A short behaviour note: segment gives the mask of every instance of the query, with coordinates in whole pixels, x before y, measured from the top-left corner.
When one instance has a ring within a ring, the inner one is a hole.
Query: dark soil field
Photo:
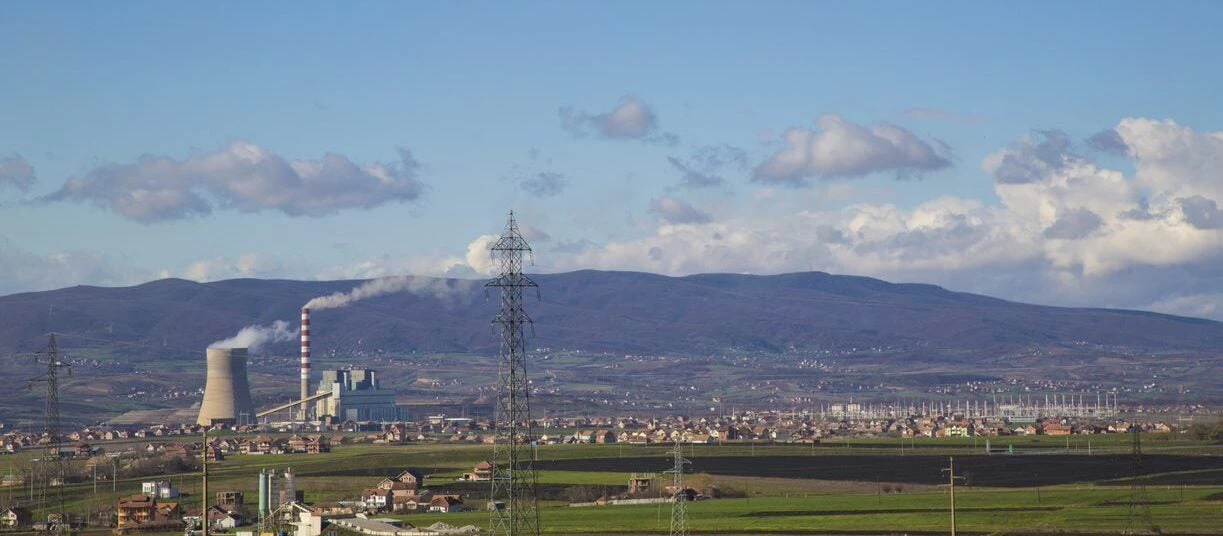
[[[823,456],[715,457],[692,459],[691,472],[721,475],[852,481],[872,481],[923,484],[941,484],[947,480],[940,470],[947,466],[947,457],[923,455],[913,456],[847,456]],[[956,459],[956,472],[967,478],[967,485],[986,487],[1031,487],[1083,482],[1115,481],[1133,475],[1133,458],[1125,455],[1101,455],[1091,456],[1069,455],[999,456],[967,456]],[[1223,485],[1223,457],[1203,456],[1147,455],[1142,458],[1140,475],[1160,475],[1158,485]],[[543,470],[614,472],[662,472],[671,465],[665,458],[654,458],[603,458],[545,461],[537,462],[535,468]]]

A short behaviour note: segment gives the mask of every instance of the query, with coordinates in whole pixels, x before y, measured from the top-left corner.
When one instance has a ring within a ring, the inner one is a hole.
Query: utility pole
[[[500,273],[484,286],[499,289],[501,308],[492,323],[500,328],[501,339],[498,360],[498,382],[495,406],[495,437],[490,499],[491,514],[490,531],[494,536],[537,536],[540,532],[536,490],[537,476],[533,468],[531,451],[535,443],[529,406],[530,384],[527,375],[526,327],[533,327],[533,322],[524,309],[524,290],[538,289],[538,285],[523,273],[524,257],[531,255],[531,248],[520,232],[511,211],[506,226],[501,236],[490,248],[493,257],[500,265]]]
[[[65,521],[62,491],[66,478],[66,469],[60,453],[60,426],[58,392],[58,375],[60,369],[66,369],[70,375],[72,366],[60,360],[55,336],[52,332],[48,337],[48,346],[46,352],[38,352],[37,363],[46,365],[47,371],[43,374],[28,381],[31,390],[35,382],[47,383],[47,390],[44,415],[44,435],[47,442],[41,462],[42,483],[39,500],[40,504],[46,508],[49,500],[49,487],[56,486],[55,503],[48,508],[52,515],[59,515],[53,530],[62,530]]]
[[[950,502],[951,510],[951,536],[956,536],[957,524],[956,526],[955,505],[955,483],[956,479],[964,480],[964,477],[959,477],[955,475],[954,466],[954,457],[949,457],[949,466],[941,470],[949,475]]]
[[[208,536],[209,529],[208,508],[208,450],[209,446],[208,441],[208,428],[206,425],[203,430],[203,435],[202,440],[203,444],[202,453],[202,510],[201,514],[202,532],[202,536]]]
[[[687,536],[691,534],[688,523],[688,517],[686,505],[687,497],[683,481],[683,466],[692,462],[683,458],[682,443],[676,439],[673,451],[674,464],[672,469],[665,472],[673,474],[673,486],[675,490],[672,513],[670,536]]]

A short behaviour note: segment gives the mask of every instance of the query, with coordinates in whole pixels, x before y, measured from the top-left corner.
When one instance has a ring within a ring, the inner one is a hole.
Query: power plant
[[[323,370],[318,393],[330,392],[331,396],[317,401],[315,414],[318,419],[326,421],[341,422],[346,420],[359,421],[398,421],[406,418],[395,404],[395,391],[381,388],[375,370],[362,368],[339,370]]]
[[[254,421],[255,412],[250,393],[247,377],[247,361],[248,353],[246,348],[208,348],[206,352],[207,370],[205,391],[197,423],[201,425],[210,426],[216,424],[246,424]]]

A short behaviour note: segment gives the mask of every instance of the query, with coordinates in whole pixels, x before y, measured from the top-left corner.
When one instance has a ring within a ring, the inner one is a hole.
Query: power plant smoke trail
[[[316,310],[332,309],[345,307],[357,301],[405,291],[420,295],[432,296],[444,302],[448,302],[471,295],[471,291],[481,286],[476,281],[462,280],[451,280],[426,277],[404,276],[394,276],[370,280],[347,292],[338,292],[325,296],[316,297],[303,306],[307,309]]]
[[[251,352],[257,352],[264,344],[291,341],[298,337],[299,330],[291,328],[291,324],[286,321],[278,320],[267,326],[253,325],[242,328],[235,336],[212,343],[208,348],[246,348]]]

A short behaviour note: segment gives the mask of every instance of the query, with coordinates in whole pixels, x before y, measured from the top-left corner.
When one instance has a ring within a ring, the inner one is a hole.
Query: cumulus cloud
[[[680,187],[695,189],[723,186],[727,182],[723,175],[725,169],[744,171],[749,167],[747,153],[742,149],[728,145],[719,146],[704,146],[695,150],[689,158],[683,159],[674,155],[667,157],[668,162],[681,173]]]
[[[341,154],[327,153],[315,160],[291,160],[248,142],[237,141],[220,150],[199,154],[180,160],[168,156],[146,155],[129,164],[109,164],[98,167],[81,176],[70,179],[57,191],[44,197],[43,201],[71,201],[93,203],[139,223],[151,223],[208,214],[215,210],[234,210],[247,213],[275,211],[292,216],[324,216],[348,209],[373,208],[387,203],[412,201],[419,198],[425,188],[418,178],[419,164],[407,149],[400,149],[398,162],[359,165]]]
[[[1041,181],[1050,174],[1083,160],[1072,151],[1070,137],[1063,132],[1055,130],[1037,131],[1014,142],[1010,146],[987,157],[982,167],[994,176],[996,182],[1007,184],[1021,184]]]
[[[1135,172],[1110,169],[1077,152],[1069,139],[1057,130],[1027,134],[986,159],[982,166],[993,175],[997,203],[946,196],[906,209],[883,203],[860,203],[837,210],[807,210],[763,218],[740,215],[694,225],[662,225],[646,236],[615,240],[565,256],[554,265],[559,269],[590,268],[646,270],[675,275],[705,272],[774,273],[814,269],[908,281],[921,281],[1023,301],[1064,305],[1125,307],[1223,318],[1223,214],[1215,200],[1223,198],[1223,133],[1197,132],[1170,121],[1123,119],[1114,129],[1126,147]]]
[[[707,213],[696,208],[688,202],[669,196],[664,196],[650,200],[649,211],[669,224],[682,224],[705,223],[711,221],[711,216]]]
[[[15,154],[0,159],[0,187],[11,186],[23,192],[28,191],[35,181],[36,177],[34,168],[20,155]]]
[[[810,178],[828,179],[861,177],[882,172],[895,172],[899,178],[950,167],[951,163],[950,149],[944,143],[925,141],[906,129],[885,122],[868,127],[855,124],[835,115],[824,115],[817,120],[817,129],[791,128],[782,135],[784,147],[753,170],[753,180],[758,182],[796,186],[807,186]]]
[[[668,145],[678,144],[678,136],[660,131],[657,117],[652,107],[634,95],[626,95],[608,112],[594,114],[574,109],[571,105],[559,108],[558,112],[562,128],[575,137],[582,138],[592,135],[606,139],[619,140],[637,140]]]

